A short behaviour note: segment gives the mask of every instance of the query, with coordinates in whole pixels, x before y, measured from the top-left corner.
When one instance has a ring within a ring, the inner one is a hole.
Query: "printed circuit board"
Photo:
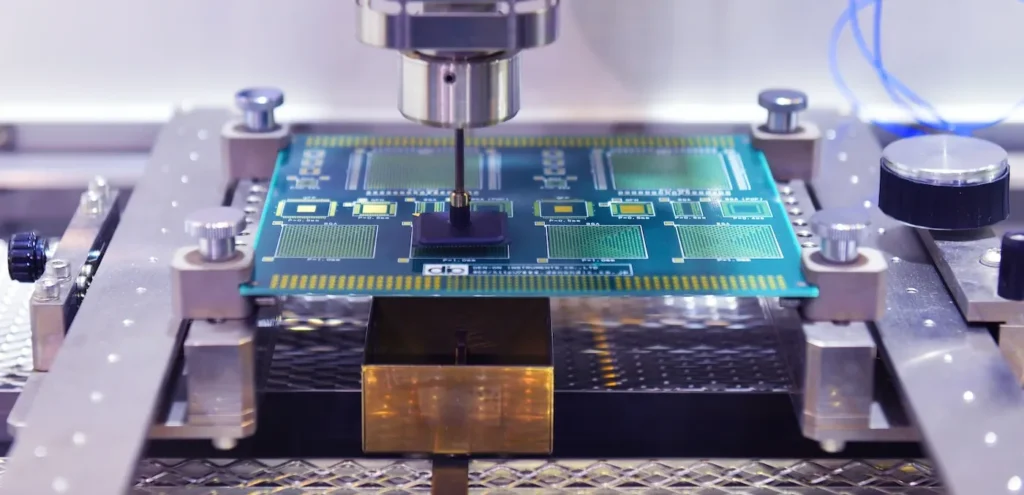
[[[446,212],[454,173],[452,139],[375,136],[297,135],[280,155],[255,244],[256,264],[253,282],[241,288],[246,295],[332,294],[470,296],[596,296],[713,295],[814,297],[818,290],[806,284],[800,269],[800,248],[763,155],[742,135],[687,137],[481,137],[468,139],[465,180],[475,211],[503,212],[507,217],[507,243],[482,246],[418,246],[413,244],[412,225],[417,214]]]

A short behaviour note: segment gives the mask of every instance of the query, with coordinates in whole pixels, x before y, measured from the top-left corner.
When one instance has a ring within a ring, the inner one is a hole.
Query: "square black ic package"
[[[449,222],[449,214],[445,212],[438,212],[422,213],[413,219],[413,246],[464,246],[495,245],[507,242],[507,214],[499,211],[471,211],[469,225],[464,228],[457,228]]]

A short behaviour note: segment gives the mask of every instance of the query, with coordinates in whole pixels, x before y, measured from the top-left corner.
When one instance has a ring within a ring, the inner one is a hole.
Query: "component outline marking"
[[[590,218],[594,214],[592,205],[588,200],[572,199],[559,200],[557,199],[541,199],[536,201],[534,205],[536,217],[548,220],[580,220]],[[567,203],[583,203],[585,208],[585,216],[574,215],[572,216],[559,215],[551,216],[544,216],[542,203],[562,203],[562,206]]]
[[[335,216],[337,208],[337,202],[329,199],[317,198],[303,198],[299,199],[284,199],[279,201],[275,211],[276,217],[286,219],[326,219]],[[327,215],[285,215],[284,211],[288,203],[329,203]]]
[[[770,203],[766,200],[726,200],[719,203],[723,217],[733,219],[755,218],[759,219],[774,218]],[[759,209],[759,214],[740,214],[730,210],[736,205],[757,205]]]
[[[700,201],[694,201],[685,200],[681,201],[674,201],[670,202],[672,209],[674,218],[679,219],[702,219],[706,218],[703,211],[703,208]],[[692,215],[686,214],[680,214],[682,204],[692,204],[698,212]]]
[[[649,201],[641,201],[637,202],[629,201],[619,201],[613,200],[608,203],[610,215],[617,218],[632,217],[643,217],[646,219],[652,218],[656,216],[656,210],[653,202]],[[621,213],[623,205],[631,206],[636,205],[642,206],[644,209],[644,213]]]

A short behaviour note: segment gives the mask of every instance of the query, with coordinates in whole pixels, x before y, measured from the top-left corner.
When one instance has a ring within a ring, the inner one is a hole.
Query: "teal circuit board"
[[[392,296],[623,296],[706,295],[815,297],[818,290],[806,283],[800,269],[800,248],[764,158],[743,135],[687,137],[471,137],[467,139],[466,180],[474,209],[506,212],[508,217],[507,244],[482,247],[413,247],[412,222],[417,214],[446,211],[454,174],[452,138],[327,135],[297,135],[279,157],[255,243],[256,260],[253,281],[242,288],[244,295],[338,294]]]

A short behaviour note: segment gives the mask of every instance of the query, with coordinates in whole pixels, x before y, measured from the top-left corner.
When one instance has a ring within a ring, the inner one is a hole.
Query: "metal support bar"
[[[168,305],[170,282],[167,263],[175,249],[192,242],[181,228],[186,213],[199,208],[221,205],[226,187],[221,177],[219,140],[202,138],[214,133],[228,117],[224,111],[199,111],[178,116],[163,129],[143,178],[139,181],[105,256],[104,269],[98,273],[64,343],[36,397],[26,421],[12,449],[0,494],[52,493],[109,495],[125,493],[132,479],[173,361],[179,352],[183,325]]]
[[[460,457],[440,457],[433,460],[432,466],[431,495],[466,495],[469,491],[469,467],[470,461],[468,457],[458,456]]]
[[[966,320],[970,322],[1006,322],[1016,320],[1024,311],[1024,302],[1008,300],[997,296],[998,265],[990,263],[985,259],[987,253],[1000,247],[1001,240],[990,227],[966,235],[957,233],[937,232],[919,229],[918,233]]]
[[[36,371],[48,371],[78,310],[105,247],[113,233],[120,217],[118,201],[119,194],[118,190],[110,190],[96,206],[82,205],[77,209],[50,260],[44,277],[52,277],[59,283],[59,289],[55,297],[33,297],[30,306],[30,322],[32,333],[33,366]]]

